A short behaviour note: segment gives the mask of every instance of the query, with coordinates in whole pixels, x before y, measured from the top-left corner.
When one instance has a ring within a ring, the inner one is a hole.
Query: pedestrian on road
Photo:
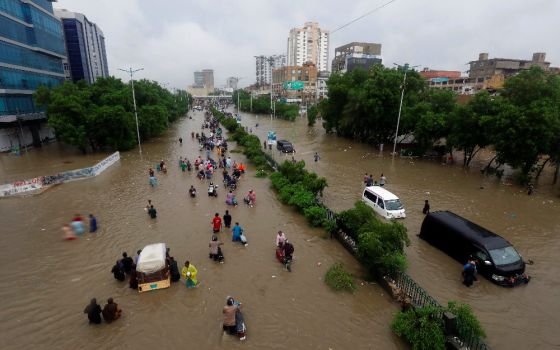
[[[88,315],[89,323],[92,324],[100,324],[101,322],[101,315],[102,311],[100,305],[98,305],[95,298],[92,298],[90,302],[83,311]]]
[[[158,218],[157,217],[157,212],[153,205],[151,205],[149,211],[148,209],[148,213],[152,219]]]
[[[125,273],[122,264],[120,260],[117,260],[111,271],[113,274],[115,279],[119,280],[120,281],[124,281],[125,279]]]
[[[226,228],[230,228],[231,226],[232,218],[230,214],[229,215],[229,210],[226,210],[224,215],[223,217],[223,221]]]
[[[222,220],[219,215],[219,213],[215,213],[215,216],[211,222],[213,227],[213,233],[219,233],[222,227]]]
[[[195,266],[193,265],[187,260],[185,263],[184,267],[182,269],[182,274],[186,281],[186,287],[188,288],[192,288],[197,286],[197,272],[198,272]]]
[[[97,230],[97,221],[93,214],[89,214],[90,232],[91,233],[96,232]]]
[[[317,152],[315,152],[314,157],[314,161],[317,162],[320,158],[320,157]]]
[[[382,172],[380,179],[379,186],[383,187],[384,186],[386,182],[386,178]]]
[[[423,214],[427,215],[430,211],[430,205],[428,200],[425,200],[425,203],[422,211],[423,213]]]
[[[367,177],[366,186],[369,186],[367,187],[372,186],[373,186],[374,182],[372,174],[370,174],[368,178]]]
[[[183,141],[182,137],[179,137],[180,146],[181,144],[182,146],[182,141]]]
[[[107,323],[111,323],[112,321],[116,320],[121,317],[122,312],[123,311],[119,308],[117,303],[114,303],[113,298],[108,298],[107,303],[104,307],[102,311],[102,314],[104,319]]]

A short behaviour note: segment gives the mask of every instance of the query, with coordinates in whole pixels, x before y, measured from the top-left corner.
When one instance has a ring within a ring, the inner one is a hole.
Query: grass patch
[[[232,149],[232,150],[228,152],[232,153],[243,153],[243,150],[239,149]]]
[[[342,290],[352,292],[356,289],[352,276],[349,272],[345,271],[343,265],[340,263],[336,263],[328,269],[326,273],[324,279],[325,283],[335,290],[339,291]]]

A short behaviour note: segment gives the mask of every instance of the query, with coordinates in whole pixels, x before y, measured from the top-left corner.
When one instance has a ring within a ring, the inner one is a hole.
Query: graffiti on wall
[[[0,197],[16,195],[35,192],[43,188],[53,185],[65,182],[92,177],[100,174],[110,166],[117,162],[120,158],[119,152],[115,152],[92,167],[85,168],[58,173],[59,174],[37,177],[32,179],[21,181],[17,181],[10,184],[0,185]]]

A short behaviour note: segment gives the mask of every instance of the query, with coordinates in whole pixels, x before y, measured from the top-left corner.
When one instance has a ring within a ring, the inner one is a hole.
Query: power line
[[[383,8],[396,1],[397,0],[392,0],[374,9],[369,11],[357,18],[356,18],[349,22],[331,31],[331,35],[336,32],[342,29],[359,20]]]

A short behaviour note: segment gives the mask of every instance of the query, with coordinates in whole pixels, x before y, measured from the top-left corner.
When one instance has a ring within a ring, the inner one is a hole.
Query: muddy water
[[[495,349],[560,348],[560,335],[557,328],[560,323],[560,266],[556,260],[560,246],[560,200],[551,188],[542,187],[536,195],[529,196],[521,189],[480,175],[478,171],[463,171],[460,166],[446,166],[437,162],[398,158],[394,159],[369,146],[325,134],[321,126],[307,127],[305,118],[293,123],[264,116],[244,115],[242,123],[264,140],[268,130],[276,130],[278,139],[286,139],[293,142],[297,151],[296,160],[304,159],[310,169],[327,178],[329,185],[325,192],[325,203],[334,209],[346,209],[359,199],[364,172],[373,174],[378,180],[382,172],[387,178],[386,188],[399,196],[407,211],[407,217],[403,222],[408,227],[411,244],[407,251],[410,265],[407,272],[442,304],[449,300],[457,300],[469,303],[476,312],[488,334],[488,341]],[[424,199],[430,200],[432,210],[451,210],[500,234],[510,241],[525,258],[533,260],[535,265],[528,266],[527,271],[534,278],[529,285],[511,289],[499,287],[482,278],[471,290],[463,286],[460,279],[461,265],[417,237],[423,219],[422,210]],[[275,150],[271,152],[278,161],[288,157]],[[312,161],[316,150],[321,158],[319,162]],[[386,151],[393,145],[385,145]]]
[[[191,131],[199,131],[202,115],[196,112],[193,120],[182,120],[164,136],[143,145],[144,154],[141,159],[135,150],[121,154],[121,161],[96,178],[68,183],[52,188],[38,196],[0,200],[0,342],[2,349],[137,349],[141,348],[248,349],[401,349],[406,347],[390,330],[388,324],[397,309],[377,285],[358,282],[360,289],[353,295],[333,292],[321,281],[326,268],[338,260],[359,277],[365,273],[348,253],[335,243],[321,238],[322,231],[310,229],[301,216],[278,202],[269,188],[269,180],[252,177],[251,170],[242,181],[238,193],[243,194],[253,187],[257,194],[257,206],[230,208],[234,221],[240,222],[250,240],[247,247],[232,244],[229,233],[221,233],[226,261],[224,265],[215,264],[207,257],[211,215],[226,210],[224,190],[220,187],[218,199],[206,197],[207,182],[199,182],[193,174],[180,173],[176,159],[186,155],[191,161],[200,153],[190,136]],[[180,283],[168,289],[139,294],[113,278],[109,270],[123,251],[133,253],[147,244],[165,241],[181,265],[187,258],[199,269],[200,288],[188,290]],[[53,144],[19,158],[8,155],[0,155],[0,178],[3,182],[28,178],[91,165],[107,155],[99,154],[85,157],[59,145]],[[222,310],[227,295],[233,295],[246,304],[245,315],[249,331],[247,341],[242,344],[221,332]],[[110,325],[89,326],[82,310],[93,296],[100,302],[111,296],[125,309],[122,319]],[[91,212],[97,216],[100,229],[97,234],[86,234],[77,241],[62,241],[61,225],[70,220],[74,212],[86,215]],[[279,228],[285,231],[296,248],[292,274],[284,270],[274,259],[274,235]],[[169,174],[158,176],[159,186],[152,189],[148,184],[146,169],[163,158],[170,163]],[[157,221],[150,220],[143,208],[151,198],[158,211]],[[193,183],[201,195],[193,201],[187,197],[187,189]],[[180,135],[184,140],[182,147],[176,141]],[[237,153],[233,159],[243,159]]]

